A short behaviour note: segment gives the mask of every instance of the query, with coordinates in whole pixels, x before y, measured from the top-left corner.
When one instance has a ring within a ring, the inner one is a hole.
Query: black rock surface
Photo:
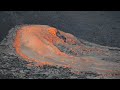
[[[39,24],[53,26],[57,28],[66,32],[68,32],[84,40],[86,40],[94,43],[103,45],[105,46],[120,47],[120,11],[68,11],[70,12],[66,11],[0,11],[0,41],[6,36],[9,30],[13,27],[17,25],[26,24]]]

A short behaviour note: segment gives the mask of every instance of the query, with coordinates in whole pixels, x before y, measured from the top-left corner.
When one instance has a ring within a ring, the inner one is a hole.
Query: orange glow
[[[58,29],[53,28],[49,28],[48,30],[52,35],[56,36],[57,30]]]
[[[31,58],[23,53],[22,51],[24,51],[20,48],[23,46],[28,48],[32,50],[31,51],[37,52],[36,53],[37,55],[44,56],[44,57],[49,56],[54,56],[54,54],[59,55],[63,55],[68,56],[64,53],[60,52],[60,50],[55,47],[52,43],[53,39],[56,39],[54,40],[58,41],[60,40],[56,37],[55,37],[57,30],[53,28],[47,28],[47,26],[45,30],[44,29],[45,27],[41,27],[36,25],[36,26],[23,27],[19,30],[17,31],[15,39],[14,46],[16,48],[16,52],[22,57],[26,60],[30,62],[37,62],[37,64],[38,65],[39,65],[38,63],[42,63],[40,65],[43,64],[43,65],[47,64],[51,64],[47,62],[42,62],[39,60],[32,58]],[[48,39],[48,41],[51,41],[51,43],[47,42],[47,40],[44,40],[43,42],[43,39]],[[45,33],[47,32],[46,29],[47,31],[48,29],[49,33]],[[52,34],[52,36],[50,35],[48,34]],[[47,38],[42,38],[45,37]]]
[[[96,70],[98,70],[101,72],[108,70],[108,71],[112,69],[107,67],[110,64],[104,61],[97,60],[97,58],[89,57],[78,57],[69,55],[60,51],[55,45],[56,44],[61,44],[67,47],[71,47],[70,49],[77,55],[80,54],[76,51],[79,50],[80,52],[89,53],[92,51],[93,51],[99,54],[104,53],[103,50],[91,48],[87,48],[83,45],[78,45],[73,47],[72,48],[71,44],[75,44],[77,43],[77,39],[73,36],[71,34],[65,33],[61,31],[58,31],[67,38],[66,41],[66,42],[58,37],[57,36],[56,34],[58,30],[55,28],[43,25],[31,25],[27,26],[24,26],[19,29],[16,33],[16,35],[14,43],[14,48],[16,49],[16,53],[22,57],[26,61],[35,63],[36,66],[42,66],[47,64],[48,65],[58,65],[60,66],[72,68],[76,70],[89,70],[93,69],[90,67],[92,66],[96,67]],[[27,66],[31,66],[31,63],[30,65]]]
[[[47,65],[46,64],[46,63],[47,62],[40,62],[37,60],[30,58],[21,52],[21,48],[20,50],[21,44],[21,40],[20,42],[21,37],[20,37],[22,32],[19,30],[16,35],[14,45],[15,49],[16,47],[16,52],[22,57],[29,62],[35,62],[39,63],[39,66]],[[49,63],[47,63],[49,65],[52,65]]]

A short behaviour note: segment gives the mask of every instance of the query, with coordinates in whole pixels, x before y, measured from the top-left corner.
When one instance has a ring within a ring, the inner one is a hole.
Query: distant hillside
[[[82,11],[72,11],[68,12],[58,11],[21,11],[0,11],[0,41],[7,35],[8,31],[9,30],[13,27],[20,24],[38,24],[54,26],[55,27],[66,32],[68,32],[84,40],[103,45],[111,46],[116,47],[120,47],[120,11]]]

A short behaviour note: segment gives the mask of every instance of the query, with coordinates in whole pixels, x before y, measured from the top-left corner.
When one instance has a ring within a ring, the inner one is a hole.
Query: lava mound
[[[20,28],[17,32],[14,43],[14,46],[16,50],[17,54],[18,54],[26,60],[30,62],[36,62],[40,64],[47,64],[45,63],[49,64],[53,63],[52,60],[56,59],[55,61],[57,62],[57,59],[59,59],[60,57],[64,57],[68,58],[71,57],[66,54],[60,51],[56,46],[57,45],[73,44],[78,43],[77,39],[73,36],[74,35],[68,34],[58,30],[55,28],[44,25],[31,25],[33,26],[29,25],[31,26],[24,26]],[[58,60],[60,62],[62,60]]]
[[[17,29],[16,34],[14,38],[13,46],[15,49],[16,53],[26,61],[34,63],[35,66],[39,66],[48,64],[48,65],[68,67],[75,71],[92,71],[100,73],[109,73],[119,71],[120,66],[118,63],[110,62],[102,60],[102,58],[100,57],[106,56],[108,57],[112,55],[107,48],[102,48],[95,46],[86,45],[86,44],[79,40],[74,36],[72,34],[66,33],[57,29],[56,28],[45,25],[24,25],[26,26],[21,26],[21,27]]]

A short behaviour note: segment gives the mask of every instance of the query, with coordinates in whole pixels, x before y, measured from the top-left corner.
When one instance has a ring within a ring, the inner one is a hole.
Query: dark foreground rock
[[[81,79],[94,78],[100,75],[92,72],[81,72],[81,74],[78,74],[72,73],[70,69],[61,67],[54,66],[50,66],[46,65],[42,67],[28,67],[25,65],[29,64],[25,61],[21,60],[15,56],[4,54],[6,53],[0,53],[0,79]]]

